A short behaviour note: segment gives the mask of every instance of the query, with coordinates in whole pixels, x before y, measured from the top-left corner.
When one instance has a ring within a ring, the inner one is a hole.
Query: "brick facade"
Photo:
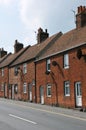
[[[8,98],[8,91],[9,77],[9,71],[7,67],[6,67],[4,68],[3,69],[3,76],[2,73],[2,69],[0,69],[0,97],[3,97]]]
[[[82,106],[85,107],[86,107],[86,101],[85,103],[86,95],[85,91],[86,89],[86,82],[85,78],[86,68],[86,62],[83,58],[83,57],[79,60],[77,57],[77,49],[72,50],[68,51],[69,57],[69,67],[68,69],[64,69],[63,66],[63,57],[64,53],[57,55],[53,57],[50,57],[51,63],[51,71],[49,75],[47,75],[45,74],[46,70],[46,59],[41,61],[37,62],[36,67],[36,78],[37,84],[36,82],[37,92],[37,102],[40,103],[40,87],[43,86],[44,90],[44,104],[48,104],[61,106],[64,107],[75,108],[76,106],[75,86],[76,81],[77,82],[81,82],[82,100]],[[64,93],[64,83],[65,81],[69,81],[70,83],[70,96],[65,96]],[[51,84],[51,97],[47,97],[47,84]],[[53,67],[52,62],[55,61],[60,65],[58,66],[54,66]],[[84,47],[83,46],[82,51],[86,52],[86,47]]]
[[[37,36],[37,44],[23,48],[23,44],[18,42],[17,40],[15,41],[14,50],[14,54],[12,54],[7,57],[3,60],[2,55],[0,58],[0,97],[3,97],[11,99],[27,101],[50,105],[54,106],[58,106],[72,108],[79,107],[86,108],[86,78],[85,80],[86,74],[86,7],[81,6],[78,8],[78,12],[76,16],[76,29],[74,29],[64,34],[60,32],[50,37],[46,29],[45,32],[40,28],[39,28]],[[25,73],[23,72],[24,66],[25,63],[26,67]],[[2,77],[2,69],[4,69],[4,74]]]
[[[18,73],[15,77],[14,71],[15,67],[10,68],[9,71],[9,75],[10,79],[9,77],[9,83],[11,86],[11,87],[16,85],[17,83],[18,87],[18,92],[13,94],[13,97],[10,96],[12,95],[12,91],[13,90],[9,90],[11,91],[9,94],[11,94],[11,95],[8,96],[10,97],[17,100],[21,100],[26,101],[30,100],[29,97],[30,99],[29,94],[29,85],[31,85],[32,99],[33,102],[35,102],[35,96],[34,98],[35,94],[35,88],[33,84],[32,83],[33,79],[35,79],[35,70],[34,72],[35,68],[34,62],[29,62],[29,65],[27,62],[27,72],[25,75],[23,72],[23,64],[19,65]],[[27,84],[26,89],[26,93],[23,92],[23,86],[25,82]]]

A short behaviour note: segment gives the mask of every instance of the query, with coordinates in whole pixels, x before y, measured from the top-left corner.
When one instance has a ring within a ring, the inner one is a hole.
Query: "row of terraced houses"
[[[50,37],[47,28],[44,32],[42,28],[38,28],[37,39],[37,44],[31,46],[29,45],[26,47],[21,43],[18,42],[18,40],[15,40],[14,49],[14,53],[8,53],[4,49],[0,48],[0,97],[16,100],[26,101],[56,106],[71,108],[75,108],[78,107],[82,108],[86,108],[86,7],[84,6],[80,6],[77,8],[76,21],[76,28],[66,33],[58,32],[54,35]]]

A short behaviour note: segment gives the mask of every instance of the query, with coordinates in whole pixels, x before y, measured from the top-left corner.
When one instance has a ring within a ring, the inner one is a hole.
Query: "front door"
[[[81,86],[81,82],[76,82],[75,84],[75,88],[76,100],[76,107],[81,107],[82,105],[82,97]]]
[[[7,98],[7,84],[5,84],[4,89],[4,97]]]
[[[29,101],[32,102],[32,84],[29,84],[29,92],[28,90],[29,97]]]
[[[41,85],[40,90],[40,103],[43,104],[44,104],[44,89]]]
[[[12,85],[12,99],[14,99],[14,85]]]

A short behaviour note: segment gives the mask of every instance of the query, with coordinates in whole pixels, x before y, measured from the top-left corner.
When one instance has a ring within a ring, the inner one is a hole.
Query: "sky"
[[[74,10],[76,15],[77,13],[77,7],[81,5],[84,6],[86,6],[86,0],[0,0],[0,48],[4,48],[8,53],[11,52],[13,53],[14,51],[14,44],[16,39],[21,43],[23,43],[25,47],[29,45],[33,45],[37,43],[37,32],[40,27],[45,31],[45,29],[47,29],[49,34],[49,36],[51,36],[61,31],[64,33],[65,33],[75,28],[76,27],[75,23],[74,14]]]

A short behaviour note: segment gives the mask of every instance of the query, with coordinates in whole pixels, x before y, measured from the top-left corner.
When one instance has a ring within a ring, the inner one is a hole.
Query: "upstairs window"
[[[18,74],[18,69],[17,65],[14,69],[14,75],[17,76]]]
[[[50,59],[47,59],[46,63],[47,61],[46,66],[46,70],[49,71],[50,71]]]
[[[64,67],[65,69],[69,68],[69,56],[70,55],[66,54],[64,56]]]
[[[2,68],[1,72],[2,78],[4,75],[4,68]]]
[[[27,64],[25,62],[23,65],[23,74],[26,74],[27,72]]]

